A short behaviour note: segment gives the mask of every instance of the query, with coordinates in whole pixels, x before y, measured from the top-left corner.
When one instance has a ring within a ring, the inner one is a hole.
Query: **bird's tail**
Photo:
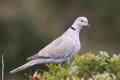
[[[31,60],[33,61],[30,61],[27,63],[11,71],[10,70],[10,74],[12,74],[25,69],[30,67],[38,63],[36,60]]]
[[[61,63],[65,62],[66,59],[34,59],[36,60],[32,60],[25,64],[9,72],[12,74],[12,73],[16,73],[17,72],[25,69],[37,64],[48,63],[53,63],[58,64],[56,63]]]

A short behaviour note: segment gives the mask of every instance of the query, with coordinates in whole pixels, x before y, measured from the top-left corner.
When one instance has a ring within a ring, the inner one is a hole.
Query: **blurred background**
[[[69,28],[72,24],[75,19],[80,16],[85,16],[89,19],[89,23],[92,27],[89,29],[87,28],[82,30],[81,35],[80,33],[81,38],[82,48],[80,53],[88,52],[97,53],[102,50],[102,51],[106,51],[110,54],[116,53],[114,54],[116,54],[120,52],[120,0],[0,0],[0,54],[4,54],[5,66],[5,80],[25,80],[26,78],[24,74],[26,71],[19,72],[15,74],[10,75],[9,72],[10,70],[15,68],[25,63],[26,63],[26,58],[36,53],[54,39],[59,36]],[[0,63],[0,69],[1,67],[1,61]],[[0,71],[1,73],[1,68]]]

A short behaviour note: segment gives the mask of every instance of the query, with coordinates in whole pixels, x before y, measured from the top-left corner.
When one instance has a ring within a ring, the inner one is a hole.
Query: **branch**
[[[4,80],[4,57],[2,53],[2,80]]]

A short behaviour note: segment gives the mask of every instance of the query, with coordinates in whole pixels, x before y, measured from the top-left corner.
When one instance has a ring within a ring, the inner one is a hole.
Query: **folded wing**
[[[70,37],[66,36],[67,37],[62,37],[58,38],[52,42],[40,51],[38,51],[40,52],[28,58],[27,60],[41,59],[44,58],[42,59],[46,58],[48,59],[49,58],[58,59],[67,57],[74,53],[75,47],[76,47],[75,40]]]

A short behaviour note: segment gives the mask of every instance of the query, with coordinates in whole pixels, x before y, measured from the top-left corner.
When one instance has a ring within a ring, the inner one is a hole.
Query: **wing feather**
[[[36,54],[28,58],[27,60],[33,60],[39,58],[43,57],[41,58],[47,58],[45,57],[50,58],[55,58],[53,59],[63,58],[68,56],[73,53],[74,53],[75,47],[75,42],[73,38],[72,40],[72,38],[67,36],[67,37],[62,38],[64,37],[62,37],[58,38],[52,42],[47,46],[40,51]]]

